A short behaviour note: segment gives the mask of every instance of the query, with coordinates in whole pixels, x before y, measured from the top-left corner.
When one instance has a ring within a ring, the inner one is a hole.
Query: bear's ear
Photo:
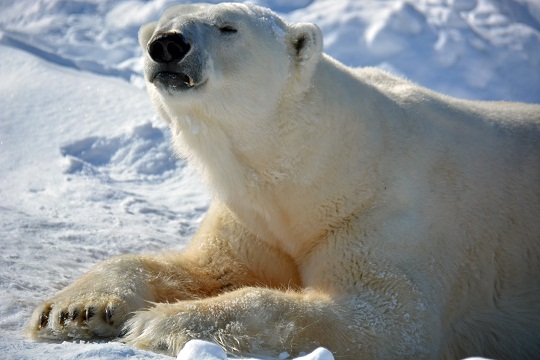
[[[138,36],[139,43],[144,52],[145,50],[146,52],[148,42],[152,36],[157,25],[157,22],[152,22],[142,26],[139,31]]]
[[[323,49],[323,40],[322,32],[317,25],[310,23],[291,24],[287,36],[289,56],[296,61],[296,63],[301,65],[310,62],[310,60],[318,59],[322,53]]]

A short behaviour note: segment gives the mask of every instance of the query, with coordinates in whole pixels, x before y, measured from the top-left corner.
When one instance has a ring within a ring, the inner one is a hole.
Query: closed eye
[[[238,30],[234,27],[230,25],[223,25],[218,27],[221,33],[232,34],[232,33],[236,33]]]

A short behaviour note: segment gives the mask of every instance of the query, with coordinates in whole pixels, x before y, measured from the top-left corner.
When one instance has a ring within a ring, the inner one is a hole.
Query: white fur
[[[125,277],[135,276],[105,263],[88,274],[108,270],[118,300],[115,309],[123,316],[110,332],[117,335],[129,310],[140,309],[127,323],[127,343],[176,354],[189,338],[215,340],[231,353],[278,354],[285,349],[293,354],[325,345],[339,358],[453,359],[473,355],[523,359],[540,354],[540,106],[514,103],[476,102],[450,98],[375,69],[350,69],[322,53],[322,34],[314,24],[287,24],[266,9],[243,4],[177,6],[166,12],[160,21],[141,28],[140,39],[143,50],[159,31],[179,31],[191,40],[194,55],[205,65],[200,69],[203,81],[192,89],[176,92],[148,83],[148,92],[159,114],[170,124],[177,152],[200,170],[215,195],[214,203],[197,235],[183,254],[118,258],[124,269],[141,269],[124,291]],[[30,324],[31,334],[60,337],[80,324],[49,320],[70,312],[71,301],[105,309],[110,290],[98,288],[89,294],[88,283],[77,282],[37,309]],[[238,32],[224,36],[217,30],[221,21],[238,27]],[[148,308],[130,300],[133,296],[164,303]],[[147,72],[153,65],[147,54]],[[85,325],[92,332],[95,321]]]

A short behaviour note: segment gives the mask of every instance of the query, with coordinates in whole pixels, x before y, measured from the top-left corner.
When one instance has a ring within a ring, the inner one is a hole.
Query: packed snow
[[[137,44],[137,32],[140,25],[158,18],[165,8],[179,1],[161,0],[142,1],[68,0],[21,0],[14,2],[0,1],[0,185],[0,352],[2,358],[32,359],[117,358],[162,359],[166,356],[140,350],[115,342],[36,342],[27,340],[21,332],[35,305],[70,283],[94,264],[116,254],[181,250],[194,232],[208,208],[209,196],[198,175],[171,154],[169,130],[155,114],[143,89],[141,53]],[[540,103],[540,3],[536,0],[420,0],[416,1],[372,0],[260,0],[254,2],[271,8],[288,20],[316,22],[324,32],[326,52],[350,66],[378,66],[449,95],[473,99],[516,101]],[[190,343],[179,358],[225,359],[226,354],[216,345],[201,341]],[[314,349],[303,360],[328,360],[334,357],[325,349]],[[291,358],[284,350],[278,358]]]

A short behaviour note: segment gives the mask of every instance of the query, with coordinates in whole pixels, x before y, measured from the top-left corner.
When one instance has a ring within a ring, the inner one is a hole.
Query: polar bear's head
[[[286,151],[284,144],[297,142],[290,129],[295,128],[294,119],[306,118],[306,114],[296,114],[297,106],[311,89],[312,78],[322,56],[322,33],[314,24],[288,24],[271,11],[257,6],[230,3],[215,5],[177,5],[167,10],[158,22],[144,25],[139,32],[139,40],[144,53],[147,90],[157,111],[171,126],[176,151],[197,167],[220,196],[230,193],[246,182],[246,177],[282,173],[281,167],[291,168],[289,156],[297,156],[296,151]]]
[[[167,10],[158,22],[144,25],[139,32],[139,41],[145,55],[145,77],[154,104],[167,120],[195,109],[204,109],[213,118],[240,111],[251,113],[253,118],[272,110],[283,96],[284,88],[288,86],[309,83],[309,76],[322,53],[322,34],[314,24],[287,24],[270,10],[252,5],[228,3],[216,5],[177,5]]]

